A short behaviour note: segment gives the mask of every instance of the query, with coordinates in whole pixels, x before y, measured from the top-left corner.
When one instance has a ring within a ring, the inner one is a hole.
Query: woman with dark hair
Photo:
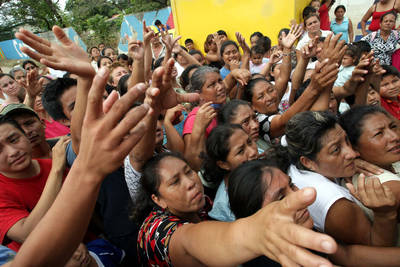
[[[24,99],[25,95],[25,91],[23,87],[10,75],[9,74],[1,73],[0,76],[0,89],[2,93],[5,97],[6,98],[4,102],[3,101],[2,106],[4,106],[11,103],[22,103]]]
[[[290,177],[281,171],[283,166],[279,166],[273,161],[257,160],[251,161],[244,163],[232,172],[229,178],[229,187],[228,191],[230,207],[236,218],[244,218],[253,215],[265,206],[272,202],[277,201],[299,190],[293,183]],[[374,247],[370,246],[350,245],[340,244],[337,253],[329,257],[337,264],[341,266],[380,266],[384,267],[393,266],[397,266],[400,259],[400,248]],[[300,224],[311,229],[313,222],[308,211],[305,209],[297,212],[295,216],[295,221]],[[261,266],[260,262],[261,258],[258,258],[256,266]],[[274,264],[269,262],[268,264]]]
[[[240,68],[240,61],[241,57],[239,49],[239,47],[236,42],[229,40],[224,42],[221,46],[220,51],[220,56],[224,63],[224,65],[220,70],[221,77],[224,79],[231,71],[231,70],[235,69]]]
[[[210,221],[206,222],[207,199],[203,194],[203,188],[197,173],[192,170],[183,158],[175,154],[166,153],[157,155],[145,164],[141,184],[133,215],[137,221],[143,221],[138,238],[138,253],[141,264],[148,266],[236,266],[258,256],[265,255],[284,264],[297,264],[311,266],[323,265],[332,266],[327,260],[300,249],[298,246],[308,242],[313,238],[313,249],[321,251],[333,251],[334,247],[330,238],[324,237],[327,242],[327,250],[319,248],[320,234],[294,224],[294,214],[307,206],[297,203],[295,208],[289,200],[296,201],[295,197],[301,193],[295,193],[281,202],[272,203],[253,216],[229,223]],[[280,205],[290,207],[291,211],[287,208],[279,209]],[[292,240],[301,240],[299,244],[295,242],[291,244]]]
[[[317,189],[317,199],[308,209],[314,221],[314,226],[317,230],[328,234],[346,244],[354,244],[378,246],[393,246],[397,238],[397,205],[395,197],[390,190],[381,185],[377,179],[369,179],[366,183],[358,184],[357,193],[352,189],[352,194],[345,188],[339,185],[339,178],[351,177],[356,173],[355,160],[358,155],[352,148],[344,131],[339,124],[335,116],[328,112],[313,112],[307,111],[295,115],[288,123],[286,127],[286,139],[282,142],[285,146],[279,154],[291,162],[288,173],[297,187],[301,188],[312,186]],[[374,219],[372,223],[361,207],[359,200],[372,211]],[[359,181],[364,183],[364,177]]]
[[[221,221],[234,221],[235,219],[229,207],[229,201],[227,193],[228,177],[230,172],[232,171],[244,162],[256,159],[258,156],[256,144],[252,140],[248,134],[238,125],[220,125],[213,129],[206,143],[206,154],[203,169],[203,178],[209,183],[215,186],[219,186],[214,200],[212,209],[208,215],[212,218]]]
[[[329,10],[335,2],[335,0],[322,0],[321,2],[318,0],[313,0],[310,2],[310,6],[312,6],[318,11],[321,23],[321,30],[330,30]]]
[[[106,56],[102,56],[104,55],[100,56],[99,57],[97,61],[97,65],[98,69],[99,69],[104,66],[105,66],[109,68],[110,68],[113,62],[113,61],[110,57]]]
[[[333,83],[337,76],[337,69],[334,64],[327,66],[325,62],[319,66],[321,72],[316,72],[313,76],[311,82],[303,94],[291,105],[289,109],[282,114],[278,114],[278,107],[283,93],[278,91],[275,86],[265,79],[263,78],[258,78],[250,80],[245,89],[242,99],[250,102],[253,109],[256,113],[257,119],[260,124],[259,128],[261,136],[268,144],[272,138],[283,136],[286,124],[292,116],[299,112],[314,108],[318,108],[317,105],[318,96],[322,90],[326,89],[328,85]]]
[[[118,55],[113,48],[109,47],[104,48],[101,52],[101,55],[104,56],[108,57],[113,61],[111,62],[116,62],[117,60]]]
[[[360,158],[381,168],[383,173],[375,176],[379,178],[381,183],[389,187],[400,201],[400,139],[397,122],[388,112],[377,106],[359,106],[351,109],[340,116],[340,124],[346,132],[350,142],[355,150],[360,154]],[[356,186],[359,175],[353,176],[352,183]]]
[[[253,142],[257,144],[259,154],[263,153],[263,152],[269,148],[269,144],[261,138],[259,136],[259,122],[257,119],[256,115],[249,102],[243,100],[235,99],[230,101],[222,107],[218,113],[217,118],[217,124],[236,124],[240,125],[245,132],[249,135]]]
[[[263,34],[260,32],[255,32],[251,34],[250,37],[250,41],[251,47],[255,46],[260,38],[263,38]]]
[[[380,60],[380,64],[391,65],[392,63],[392,56],[396,49],[396,45],[400,43],[400,35],[397,30],[393,30],[396,22],[397,17],[397,13],[394,11],[390,11],[380,16],[380,28],[378,31],[372,32],[360,39],[368,42],[374,52],[374,57]]]
[[[184,70],[179,78],[181,86],[185,91],[189,91],[190,89],[190,80],[195,70],[201,66],[199,65],[192,64],[194,65],[190,65]]]
[[[340,40],[343,40],[347,43],[352,43],[354,35],[352,21],[348,18],[344,16],[346,12],[346,9],[344,5],[339,5],[334,9],[335,18],[336,19],[331,22],[330,28],[335,35],[341,33],[342,33]]]
[[[368,20],[372,17],[372,20],[370,25],[369,26],[369,31],[373,31],[371,32],[378,31],[380,28],[380,24],[381,16],[388,12],[393,11],[397,13],[400,9],[400,2],[397,0],[377,0],[379,1],[375,1],[373,5],[369,8],[363,17],[360,23],[363,37],[364,35],[365,37],[368,33],[366,29],[366,25]]]
[[[183,131],[182,133],[185,145],[185,156],[189,161],[195,170],[199,170],[203,160],[199,157],[205,148],[205,140],[217,123],[215,118],[218,110],[225,104],[227,95],[230,91],[238,82],[244,84],[246,77],[251,75],[248,71],[239,69],[232,71],[223,81],[220,75],[218,69],[207,66],[198,67],[191,77],[190,87],[192,92],[196,92],[200,94],[199,106],[194,108],[188,115],[185,121]]]

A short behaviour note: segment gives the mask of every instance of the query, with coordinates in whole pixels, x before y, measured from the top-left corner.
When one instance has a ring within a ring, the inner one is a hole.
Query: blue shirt
[[[0,266],[10,261],[15,257],[16,253],[12,250],[7,247],[0,245]]]
[[[214,200],[212,209],[208,214],[211,218],[216,219],[214,220],[229,222],[237,220],[230,209],[229,202],[229,197],[226,188],[224,180],[223,180],[219,186]]]
[[[225,78],[231,71],[224,67],[223,66],[220,70],[220,74],[222,78],[222,79],[226,79]]]
[[[342,33],[340,40],[344,40],[347,44],[349,41],[348,31],[349,27],[349,19],[345,17],[341,24],[336,23],[336,19],[331,21],[331,28],[332,32],[336,35],[337,34]]]

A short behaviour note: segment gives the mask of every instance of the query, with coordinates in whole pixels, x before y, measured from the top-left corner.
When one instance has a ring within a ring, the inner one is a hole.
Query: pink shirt
[[[192,132],[193,126],[195,121],[196,115],[200,107],[195,107],[188,115],[185,121],[183,129],[182,136],[183,136],[186,134],[191,134]],[[214,118],[206,129],[206,136],[207,138],[211,131],[211,130],[217,126],[217,122],[216,118]]]
[[[51,138],[53,138],[66,135],[70,133],[70,129],[62,124],[58,122],[53,120],[52,122],[48,121],[49,120],[44,120],[46,128],[45,131],[45,137],[46,139]]]

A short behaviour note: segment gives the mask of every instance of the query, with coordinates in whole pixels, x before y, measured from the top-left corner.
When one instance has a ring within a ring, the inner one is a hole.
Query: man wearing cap
[[[46,141],[45,136],[45,126],[35,111],[27,106],[23,104],[17,103],[19,104],[10,104],[5,107],[0,113],[0,115],[7,116],[16,121],[19,125],[24,131],[29,140],[32,147],[32,158],[51,158],[51,148],[50,144]]]
[[[0,116],[0,245],[5,245],[16,251],[34,228],[50,207],[57,195],[61,187],[65,168],[65,148],[69,139],[62,137],[54,148],[52,159],[32,159],[31,153],[32,149],[29,140],[17,122],[6,116]]]

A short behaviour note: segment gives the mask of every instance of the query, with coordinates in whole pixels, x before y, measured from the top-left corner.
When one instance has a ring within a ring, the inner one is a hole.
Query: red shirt
[[[395,101],[384,98],[381,97],[381,106],[392,115],[396,118],[400,120],[400,94],[397,98],[397,101]]]
[[[1,174],[0,175],[0,240],[3,245],[7,245],[11,249],[18,251],[21,245],[22,244],[9,240],[6,236],[8,230],[16,223],[20,220],[28,216],[39,200],[47,180],[52,164],[52,159],[36,159],[40,166],[40,173],[33,177],[23,178],[19,179],[13,178],[9,178]]]
[[[329,10],[326,4],[324,4],[320,7],[319,11],[320,21],[320,29],[323,30],[330,30],[330,23],[329,14]]]
[[[46,139],[51,138],[53,138],[66,135],[70,133],[70,129],[67,127],[58,122],[53,120],[52,122],[47,120],[44,120],[46,128],[45,129],[45,137]]]

